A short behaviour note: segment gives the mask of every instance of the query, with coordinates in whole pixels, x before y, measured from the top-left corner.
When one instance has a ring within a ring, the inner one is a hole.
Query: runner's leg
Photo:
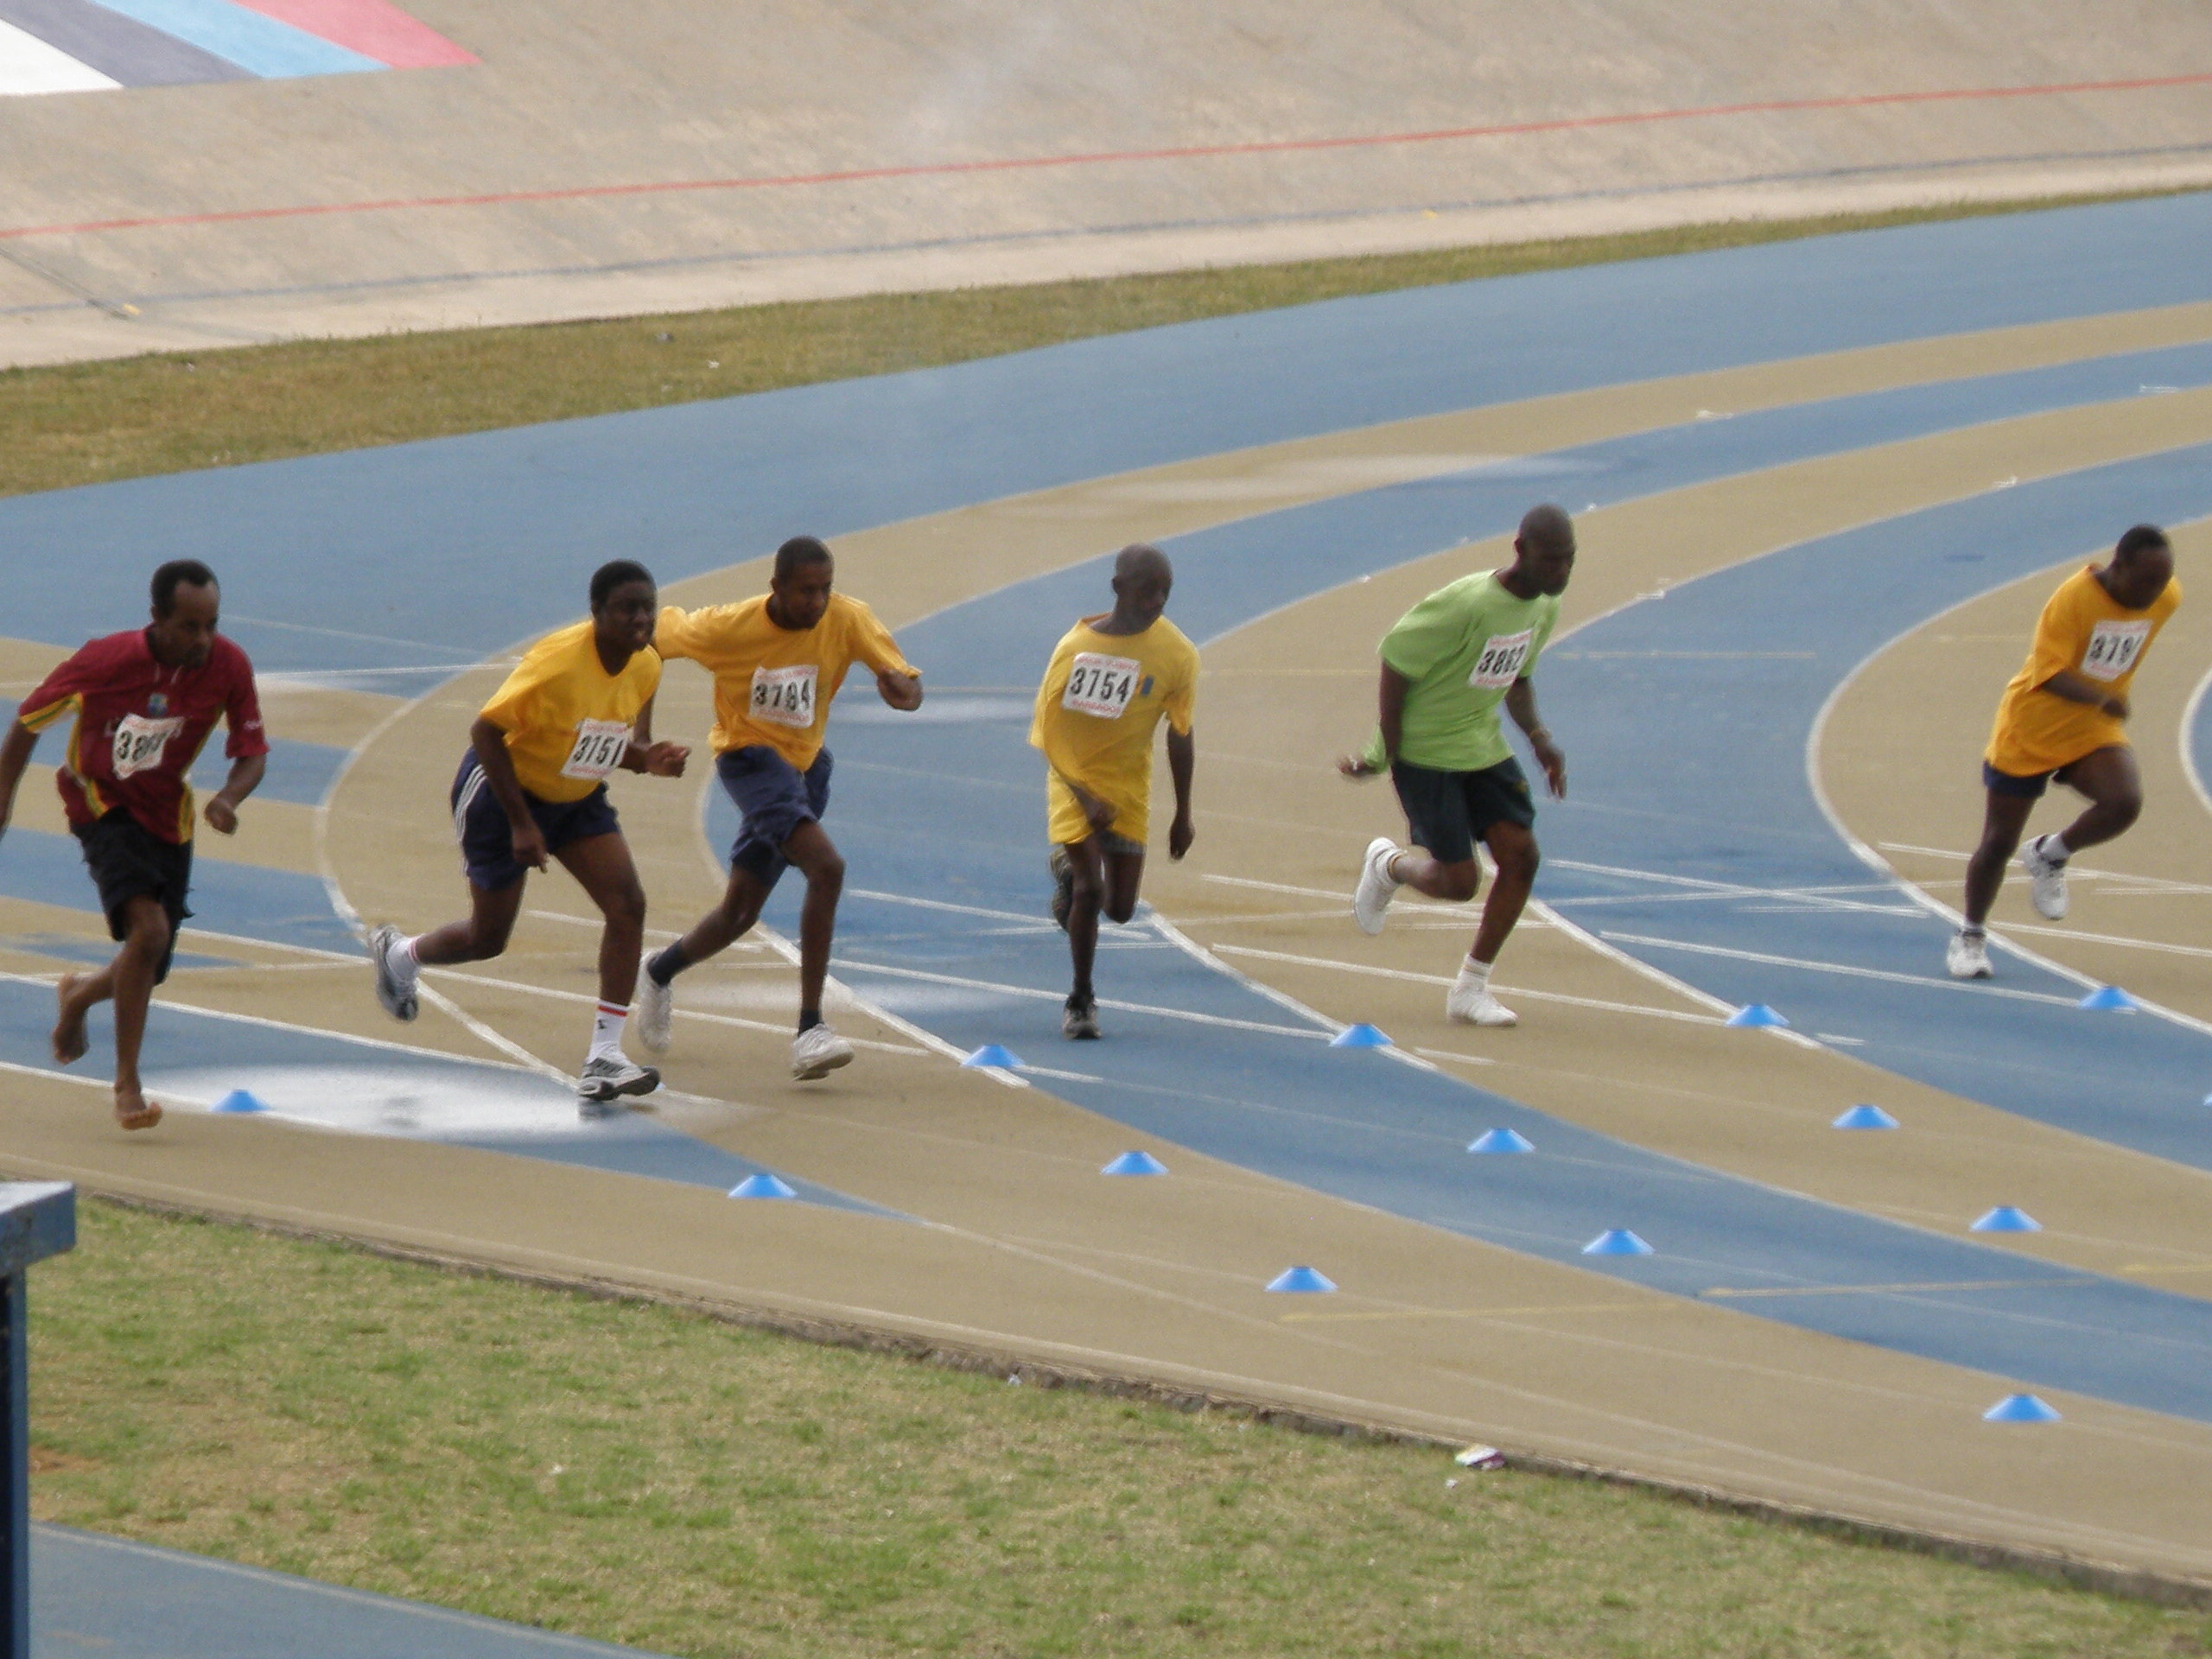
[[[1391,863],[1391,874],[1397,881],[1432,898],[1449,902],[1464,902],[1471,899],[1479,889],[1481,876],[1479,861],[1473,858],[1447,863],[1437,860],[1414,847],[1398,851]]]
[[[634,991],[642,949],[646,900],[625,838],[620,833],[607,833],[570,842],[552,855],[573,874],[603,914],[604,921],[598,962],[600,998],[603,1004],[627,1007]]]
[[[1095,836],[1064,846],[1070,862],[1073,883],[1066,924],[1072,971],[1070,1005],[1084,1007],[1095,1001],[1092,982],[1098,923],[1107,880],[1106,860]]]
[[[2139,815],[2143,802],[2139,768],[2132,747],[2114,745],[2096,750],[2068,766],[2059,779],[2092,803],[2060,835],[2067,855],[2114,839],[2132,827]]]
[[[1471,955],[1471,961],[1487,966],[1494,963],[1499,950],[1518,920],[1529,894],[1540,862],[1540,853],[1532,831],[1525,826],[1502,818],[1490,825],[1483,836],[1498,871],[1483,911]]]
[[[442,965],[494,959],[503,953],[509,941],[526,884],[524,878],[497,889],[488,889],[470,882],[471,915],[465,920],[451,922],[416,938],[411,944],[416,961],[423,965]]]
[[[143,1127],[157,1119],[158,1112],[143,1099],[138,1067],[151,993],[168,951],[173,934],[172,924],[160,900],[141,894],[125,900],[126,939],[110,969],[115,1007],[116,1070],[114,1085],[115,1113],[125,1128]]]
[[[62,975],[57,987],[58,1018],[51,1036],[53,1053],[57,1063],[66,1065],[82,1057],[89,1046],[84,1027],[90,1008],[115,995],[115,969],[112,963],[93,975]]]
[[[800,1032],[820,1021],[823,989],[834,937],[836,914],[845,873],[845,862],[817,819],[802,823],[780,849],[783,856],[805,876],[808,887],[800,917]]]
[[[2005,868],[2018,846],[2024,827],[2037,801],[2032,797],[2006,793],[1993,789],[1986,792],[1985,822],[1980,842],[1967,863],[1963,905],[1967,928],[1977,931],[1982,928],[2003,880]]]

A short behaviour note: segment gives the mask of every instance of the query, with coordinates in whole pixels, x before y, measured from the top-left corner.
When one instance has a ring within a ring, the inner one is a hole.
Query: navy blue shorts
[[[2038,798],[2044,795],[2054,772],[2024,775],[2012,774],[2001,772],[1985,760],[1981,769],[1986,789],[1997,795],[2031,799]]]
[[[745,870],[767,889],[772,889],[789,863],[780,849],[804,823],[819,821],[827,807],[834,761],[824,747],[804,774],[770,746],[753,745],[718,755],[715,770],[727,792],[743,817],[742,830],[732,847],[731,867]]]
[[[1392,779],[1408,822],[1410,839],[1442,864],[1461,863],[1474,858],[1474,844],[1495,823],[1506,821],[1527,829],[1534,824],[1535,810],[1529,783],[1516,760],[1510,757],[1491,767],[1471,772],[1450,772],[1426,767],[1402,760],[1392,762]]]
[[[453,784],[450,799],[467,880],[485,891],[499,891],[522,880],[529,869],[513,858],[511,823],[472,750],[466,753]],[[601,835],[620,833],[618,817],[603,783],[577,802],[546,803],[524,791],[526,802],[550,854],[571,843]]]

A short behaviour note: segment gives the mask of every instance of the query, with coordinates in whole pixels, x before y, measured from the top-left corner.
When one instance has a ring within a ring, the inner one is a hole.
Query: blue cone
[[[1019,1057],[1001,1045],[989,1044],[980,1047],[965,1057],[960,1063],[962,1066],[1014,1070],[1023,1065]]]
[[[2012,1205],[2001,1205],[1993,1209],[1972,1224],[1970,1230],[1980,1232],[2033,1232],[2042,1230],[2041,1224],[2022,1210]]]
[[[1118,1156],[1103,1167],[1101,1173],[1110,1176],[1139,1176],[1162,1175],[1168,1173],[1166,1166],[1147,1153],[1141,1150],[1132,1150]]]
[[[1870,1104],[1859,1104],[1850,1109],[1833,1121],[1832,1128],[1847,1130],[1873,1130],[1893,1129],[1899,1128],[1898,1121],[1879,1107]]]
[[[729,1191],[728,1196],[734,1198],[760,1199],[789,1199],[797,1198],[797,1190],[772,1173],[763,1172],[749,1176]]]
[[[2135,1012],[2142,1006],[2139,1002],[2117,986],[2107,985],[2088,994],[2078,1001],[2077,1006],[2084,1009],[2096,1011]]]
[[[225,1096],[212,1108],[214,1112],[226,1114],[251,1114],[266,1112],[269,1109],[266,1104],[248,1090],[237,1088]]]
[[[1581,1254],[1598,1255],[1649,1255],[1655,1254],[1654,1249],[1632,1231],[1625,1229],[1611,1229],[1603,1233],[1583,1248]]]
[[[1533,1143],[1511,1128],[1494,1128],[1486,1132],[1469,1145],[1467,1151],[1472,1154],[1515,1154],[1534,1152]]]
[[[1390,1046],[1391,1039],[1378,1028],[1370,1024],[1361,1023],[1351,1026],[1331,1039],[1330,1046],[1334,1048],[1377,1048]]]
[[[1983,1414],[1983,1421],[1999,1423],[2045,1423],[2061,1421],[2061,1414],[2031,1394],[2016,1393],[2005,1398]]]
[[[1770,1006],[1761,1003],[1753,1003],[1739,1009],[1723,1022],[1729,1027],[1788,1027],[1790,1021]]]
[[[1338,1287],[1313,1268],[1300,1265],[1289,1268],[1266,1286],[1268,1292],[1294,1294],[1313,1294],[1334,1292]]]

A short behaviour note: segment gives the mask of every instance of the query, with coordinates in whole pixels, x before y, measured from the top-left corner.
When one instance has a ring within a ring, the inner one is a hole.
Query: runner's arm
[[[2114,718],[2124,721],[2129,717],[2130,705],[2125,697],[2110,694],[2093,682],[2070,670],[2060,669],[2036,688],[2069,702],[2096,707]]]
[[[4,741],[0,741],[0,836],[3,834],[12,815],[12,808],[20,781],[39,738],[18,720],[11,721]]]
[[[1180,860],[1186,853],[1195,836],[1190,807],[1195,753],[1193,732],[1179,732],[1171,727],[1167,734],[1166,752],[1177,804],[1168,841],[1171,859]]]
[[[635,772],[665,777],[682,777],[689,754],[689,747],[670,741],[654,742],[651,735],[655,698],[647,698],[633,724],[632,738],[621,763],[624,768]]]
[[[1360,779],[1387,770],[1397,753],[1402,736],[1405,701],[1412,681],[1385,661],[1381,666],[1378,690],[1378,710],[1382,753],[1380,763],[1372,762],[1363,755],[1346,754],[1338,758],[1338,771],[1347,778]]]
[[[895,670],[884,669],[876,671],[876,681],[880,696],[886,704],[897,710],[911,712],[919,708],[923,700],[923,690],[919,671],[910,674]]]
[[[1504,699],[1506,708],[1531,745],[1535,755],[1545,773],[1550,791],[1555,798],[1564,798],[1566,792],[1566,761],[1562,752],[1554,745],[1537,713],[1532,680],[1526,677],[1517,679],[1509,690]]]
[[[266,771],[267,755],[265,751],[234,759],[225,785],[207,804],[203,813],[210,826],[224,835],[234,835],[237,826],[237,808],[262,781]]]
[[[505,731],[488,719],[480,716],[470,727],[471,743],[486,781],[507,816],[511,828],[513,853],[518,861],[542,870],[547,868],[548,854],[543,836],[531,812],[505,745]]]

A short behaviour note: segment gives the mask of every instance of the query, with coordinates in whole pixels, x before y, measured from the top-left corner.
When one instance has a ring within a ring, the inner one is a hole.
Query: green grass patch
[[[1702,1510],[1644,1492],[1507,1471],[1468,1473],[1436,1451],[1333,1439],[808,1344],[652,1305],[606,1301],[209,1223],[86,1203],[78,1250],[32,1274],[34,1509],[41,1518],[683,1656],[1098,1655],[1606,1656],[2133,1657],[2212,1653],[2212,1619]]]
[[[1044,284],[760,306],[678,315],[293,343],[0,372],[0,495],[453,435],[936,365],[1141,327],[1417,286],[2115,198],[2079,197],[2028,203],[1966,205],[1818,219],[1682,227],[1614,236]]]

